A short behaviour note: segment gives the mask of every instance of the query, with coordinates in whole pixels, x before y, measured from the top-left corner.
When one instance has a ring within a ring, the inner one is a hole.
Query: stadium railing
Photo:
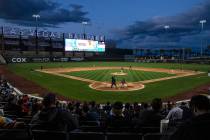
[[[0,64],[6,64],[6,61],[2,55],[0,53]]]

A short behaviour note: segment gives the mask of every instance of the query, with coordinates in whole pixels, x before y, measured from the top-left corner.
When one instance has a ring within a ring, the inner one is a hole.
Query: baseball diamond
[[[70,62],[66,63],[36,63],[14,64],[8,64],[9,69],[16,74],[20,75],[29,80],[34,82],[44,88],[66,98],[84,101],[96,100],[98,102],[103,103],[108,101],[113,102],[117,100],[125,102],[128,101],[150,101],[153,97],[170,98],[175,98],[181,96],[180,98],[186,98],[188,92],[190,92],[199,86],[207,84],[210,80],[206,73],[210,67],[209,65],[187,64],[156,63],[146,63],[124,62]],[[123,71],[127,75],[116,75],[117,84],[117,88],[111,88],[111,79],[112,73],[121,72],[123,66]],[[121,81],[124,78],[127,86],[121,87]],[[29,94],[39,94],[34,90]],[[130,65],[132,66],[132,70],[129,69]]]

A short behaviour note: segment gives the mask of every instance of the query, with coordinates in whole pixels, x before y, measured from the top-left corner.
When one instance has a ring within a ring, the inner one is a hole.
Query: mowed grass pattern
[[[120,80],[124,79],[128,82],[135,82],[149,80],[153,79],[157,79],[166,77],[175,76],[175,74],[172,74],[160,72],[152,72],[136,70],[126,70],[128,69],[122,71],[125,73],[127,73],[127,75],[120,76],[116,76],[116,80],[118,81],[122,81]],[[65,74],[77,77],[79,77],[92,80],[106,82],[111,80],[112,73],[118,72],[122,72],[121,71],[120,69],[108,69],[104,70],[100,70],[82,71],[66,73]]]

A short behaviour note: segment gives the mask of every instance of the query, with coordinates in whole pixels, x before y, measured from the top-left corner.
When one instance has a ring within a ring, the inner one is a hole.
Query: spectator
[[[190,103],[190,108],[192,111],[194,115],[194,117],[189,121],[180,126],[175,132],[169,139],[172,140],[199,140],[210,139],[209,131],[210,127],[210,112],[209,114],[210,108],[210,102],[208,98],[206,96],[202,95],[192,96]]]
[[[150,110],[150,108],[148,104],[148,103],[143,102],[140,107],[142,107],[140,109],[139,118],[141,115],[142,114],[146,111]]]
[[[11,119],[6,117],[0,116],[0,128],[13,128],[14,127],[16,122]]]
[[[175,104],[172,102],[168,101],[166,105],[165,103],[162,113],[167,116],[169,112],[173,107]]]
[[[123,114],[127,121],[128,120],[132,120],[134,113],[132,106],[131,107],[130,103],[126,103],[124,109]]]
[[[89,110],[87,114],[87,117],[88,121],[98,121],[99,117],[98,109],[94,101],[93,101],[89,103],[91,104],[90,105]]]
[[[29,99],[28,95],[23,95],[21,104],[22,110],[22,115],[25,116],[29,115],[30,107],[29,103]]]
[[[140,115],[141,107],[138,103],[134,103],[134,116],[139,116]],[[146,108],[145,109],[144,107],[145,111],[147,107],[145,105]],[[143,107],[142,109],[143,111]]]
[[[76,118],[73,118],[72,114],[66,110],[62,110],[62,109],[56,107],[56,99],[55,95],[50,93],[45,96],[43,100],[43,106],[45,107],[32,118],[31,124],[40,124],[40,128],[43,129],[43,128],[46,129],[65,130],[67,127],[67,130],[72,130],[77,128],[78,126],[78,122]]]
[[[109,114],[112,108],[111,107],[110,102],[107,102],[103,109],[104,109],[104,111],[108,114]]]
[[[108,115],[107,124],[108,127],[112,127],[116,128],[125,127],[129,125],[128,123],[130,123],[124,118],[122,110],[123,108],[123,104],[120,102],[115,102],[113,105],[112,109],[109,116]]]
[[[18,122],[15,120],[13,120],[7,117],[5,117],[1,115],[0,116],[0,128],[8,129],[13,128],[23,128],[24,127],[24,123],[22,122]]]
[[[183,111],[180,107],[176,106],[170,110],[166,118],[167,119],[171,122],[171,121],[174,122],[178,120],[181,120],[182,118]]]
[[[32,100],[32,106],[31,115],[34,116],[37,112],[41,110],[42,106],[42,105],[43,104],[39,103],[38,98],[37,100],[36,98]]]
[[[142,113],[139,118],[137,124],[137,126],[135,127],[139,128],[143,126],[160,127],[160,120],[164,118],[164,117],[161,113],[162,106],[162,102],[161,99],[156,98],[154,99],[153,100],[151,104],[152,106],[152,110],[147,110],[143,112]]]
[[[87,115],[89,110],[89,107],[87,102],[84,102],[83,106],[82,107],[82,112],[80,116],[79,117],[79,121],[88,121]]]
[[[182,117],[182,121],[185,121],[191,119],[193,114],[192,113],[188,106],[186,102],[182,102],[180,107],[183,111]]]

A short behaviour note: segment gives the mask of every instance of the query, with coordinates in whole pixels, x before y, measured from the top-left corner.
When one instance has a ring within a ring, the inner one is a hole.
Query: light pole
[[[171,27],[169,25],[165,25],[164,28],[166,31]]]
[[[4,29],[2,25],[1,30],[1,53],[3,56],[4,50]]]
[[[36,27],[35,31],[36,35],[35,34],[36,37],[36,41],[35,39],[36,45],[36,54],[38,54],[38,34],[37,36],[38,30],[38,18],[40,18],[40,15],[36,14],[32,15],[33,19],[34,17],[36,22]]]
[[[83,27],[83,31],[84,39],[86,38],[86,30],[85,29],[88,24],[88,22],[87,21],[83,21],[82,23]]]
[[[35,18],[36,24],[36,32],[37,34],[38,24],[38,18],[40,18],[40,15],[36,14],[32,15],[33,18]]]
[[[199,22],[201,25],[201,33],[203,31],[204,25],[207,21],[205,20],[200,20],[200,22]],[[200,55],[202,58],[203,54],[203,39],[201,37],[201,46]]]
[[[165,25],[164,28],[166,32],[167,35],[167,31],[171,28],[170,27],[169,25]],[[165,43],[166,43],[166,42],[165,41]]]

